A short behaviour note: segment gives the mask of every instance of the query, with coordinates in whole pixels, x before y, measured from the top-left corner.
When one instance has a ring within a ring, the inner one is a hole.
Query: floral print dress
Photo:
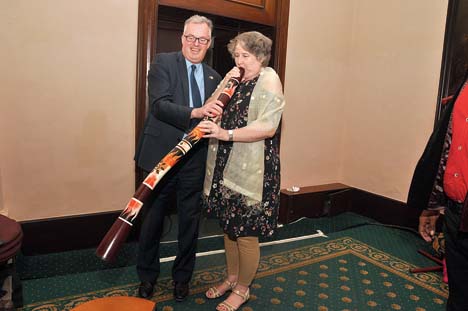
[[[262,202],[252,205],[247,205],[247,198],[243,195],[228,188],[223,185],[223,172],[233,145],[231,141],[218,141],[218,147],[211,189],[208,196],[204,194],[202,198],[204,209],[208,217],[217,217],[223,230],[231,239],[248,236],[270,236],[276,229],[279,204],[280,180],[279,141],[278,131],[273,137],[264,140],[264,170]],[[259,77],[241,83],[223,113],[220,128],[229,129],[241,128],[247,125],[250,97]]]

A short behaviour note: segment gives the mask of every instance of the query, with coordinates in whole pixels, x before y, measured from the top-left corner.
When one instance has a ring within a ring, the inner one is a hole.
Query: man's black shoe
[[[189,292],[189,287],[188,283],[174,282],[174,297],[177,302],[180,302],[184,300],[188,296]]]
[[[138,290],[138,295],[139,297],[147,299],[151,297],[153,293],[154,288],[154,284],[151,284],[153,283],[146,281],[144,281],[140,283]]]

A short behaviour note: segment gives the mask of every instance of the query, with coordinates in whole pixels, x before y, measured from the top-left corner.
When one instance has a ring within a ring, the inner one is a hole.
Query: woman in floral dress
[[[206,293],[206,298],[217,298],[232,290],[232,292],[224,301],[217,306],[217,310],[236,310],[249,299],[249,287],[255,275],[260,260],[259,236],[271,236],[277,224],[280,190],[279,134],[278,128],[285,102],[282,91],[282,85],[278,76],[272,68],[266,67],[270,58],[272,41],[258,32],[248,32],[237,35],[229,44],[228,48],[237,65],[227,75],[211,98],[215,100],[231,76],[240,76],[239,68],[243,68],[245,73],[242,80],[231,99],[224,109],[220,120],[216,122],[204,121],[200,123],[201,129],[207,134],[203,137],[210,138],[204,187],[203,202],[206,213],[218,218],[223,231],[228,275],[224,282],[209,289]]]

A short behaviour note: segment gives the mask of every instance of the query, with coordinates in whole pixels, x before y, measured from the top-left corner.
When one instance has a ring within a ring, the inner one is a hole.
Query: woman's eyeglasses
[[[187,41],[188,42],[192,43],[198,40],[199,44],[206,45],[211,40],[206,38],[200,37],[196,37],[192,35],[183,35]]]

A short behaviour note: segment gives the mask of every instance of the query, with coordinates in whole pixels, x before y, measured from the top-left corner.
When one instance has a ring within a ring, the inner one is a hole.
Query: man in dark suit
[[[202,104],[214,91],[221,79],[218,73],[202,62],[211,43],[212,22],[204,16],[195,15],[185,21],[183,36],[181,36],[182,48],[180,52],[158,54],[148,73],[149,112],[137,148],[135,158],[137,165],[148,174],[155,166],[194,126],[202,117],[219,115],[223,109],[215,102]],[[160,271],[159,247],[165,211],[168,206],[171,195],[175,192],[177,200],[178,223],[178,252],[172,268],[172,275],[174,283],[174,296],[177,301],[183,301],[189,292],[188,284],[194,270],[196,248],[201,210],[200,199],[204,178],[207,147],[206,141],[202,140],[171,170],[157,186],[147,209],[141,230],[137,263],[137,272],[141,282],[138,292],[139,296],[145,298],[151,297]]]

